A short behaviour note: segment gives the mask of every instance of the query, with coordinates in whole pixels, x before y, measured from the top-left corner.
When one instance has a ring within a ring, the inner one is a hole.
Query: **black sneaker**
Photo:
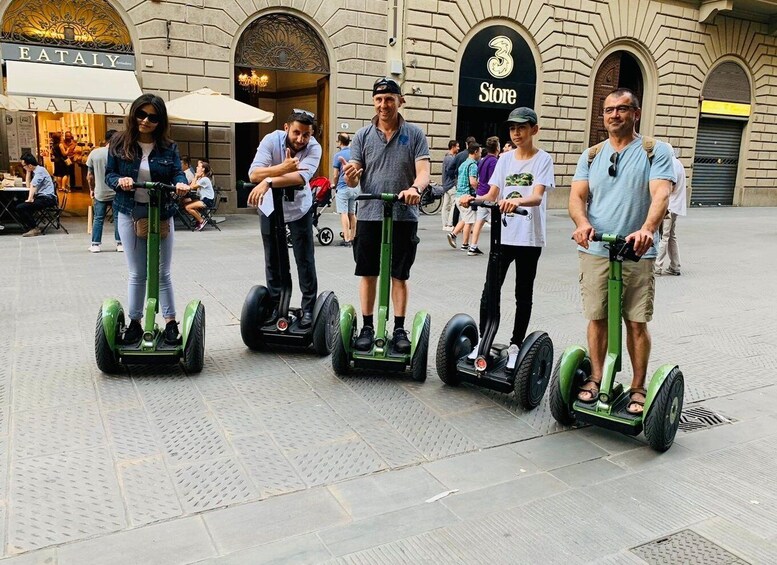
[[[181,339],[178,330],[178,323],[174,320],[170,320],[166,325],[165,329],[163,333],[164,342],[169,345],[177,345],[181,343]]]
[[[362,328],[359,336],[354,343],[354,349],[361,351],[369,351],[372,347],[374,340],[374,328],[370,326],[366,326]]]
[[[408,338],[406,330],[403,328],[395,328],[393,335],[393,342],[394,350],[399,353],[409,353],[411,348],[411,344]]]
[[[483,255],[483,252],[477,247],[470,246],[467,252],[468,256],[472,256]]]
[[[313,316],[311,312],[304,312],[300,320],[299,324],[299,328],[306,329],[312,326],[313,320]]]
[[[125,331],[122,339],[123,343],[128,345],[137,343],[141,338],[143,334],[143,328],[138,320],[131,320],[129,325]]]

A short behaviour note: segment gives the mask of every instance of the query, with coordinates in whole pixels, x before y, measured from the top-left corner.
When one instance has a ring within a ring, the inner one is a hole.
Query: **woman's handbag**
[[[132,213],[135,235],[141,239],[147,239],[149,227],[148,218],[148,206],[136,203]],[[161,239],[165,239],[169,236],[170,225],[169,218],[167,219],[160,219],[160,235]]]

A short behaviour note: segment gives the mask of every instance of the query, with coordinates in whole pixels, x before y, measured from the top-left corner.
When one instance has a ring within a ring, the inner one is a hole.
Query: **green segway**
[[[413,320],[410,338],[411,348],[409,353],[396,352],[388,332],[389,308],[390,303],[393,207],[399,200],[396,194],[384,193],[380,194],[360,194],[356,200],[383,200],[382,232],[380,258],[380,271],[378,283],[378,310],[375,318],[376,324],[373,345],[369,351],[358,351],[353,347],[357,336],[357,316],[354,306],[349,304],[340,308],[339,322],[340,336],[336,339],[332,352],[332,365],[336,374],[343,375],[349,374],[352,368],[382,371],[403,372],[409,368],[414,381],[423,382],[426,378],[431,319],[430,315],[424,311],[417,312]]]
[[[683,406],[684,378],[678,366],[673,364],[662,365],[654,373],[648,387],[643,411],[639,414],[631,414],[627,410],[630,400],[630,389],[624,389],[622,382],[615,384],[615,377],[622,365],[622,269],[624,260],[638,261],[640,257],[635,254],[632,242],[627,242],[623,236],[610,234],[595,234],[594,241],[608,242],[609,254],[607,353],[604,362],[602,378],[598,395],[589,402],[577,399],[576,392],[591,374],[591,361],[586,348],[579,346],[571,346],[566,349],[557,363],[550,382],[550,410],[556,421],[563,425],[572,425],[577,421],[603,427],[629,435],[636,436],[643,431],[650,447],[663,453],[671,447],[677,431]]]
[[[163,333],[156,322],[156,315],[159,310],[160,211],[168,195],[176,190],[174,186],[156,182],[134,183],[134,188],[145,188],[149,192],[148,217],[146,298],[144,313],[144,329],[141,339],[137,343],[126,344],[122,342],[126,321],[123,307],[117,299],[108,299],[104,301],[98,314],[95,335],[95,354],[97,366],[103,373],[112,374],[120,372],[126,365],[167,365],[181,363],[188,374],[198,373],[203,369],[205,334],[205,309],[200,300],[191,300],[186,307],[181,326],[181,343],[173,345],[167,344],[163,338]]]

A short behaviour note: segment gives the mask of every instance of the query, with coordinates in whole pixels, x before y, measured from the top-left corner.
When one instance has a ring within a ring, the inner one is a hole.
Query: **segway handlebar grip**
[[[480,206],[491,209],[495,208],[499,208],[499,203],[494,201],[479,199],[471,200],[469,204],[473,209],[475,209]],[[523,208],[516,208],[513,213],[519,215],[528,215],[528,211]]]
[[[397,194],[389,193],[382,193],[378,194],[359,194],[356,198],[356,200],[380,200],[388,202],[396,202],[399,200]]]
[[[158,182],[133,182],[133,189],[141,188],[149,190],[159,189],[163,190],[167,192],[176,192],[176,186]]]
[[[595,233],[591,241],[601,242],[614,243],[625,243],[625,237],[617,234],[610,234],[606,233],[602,234],[599,233]]]

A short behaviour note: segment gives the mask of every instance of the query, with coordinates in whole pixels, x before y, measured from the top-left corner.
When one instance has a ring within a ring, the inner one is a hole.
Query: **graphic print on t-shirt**
[[[534,183],[534,177],[532,173],[528,172],[513,174],[508,175],[505,180],[505,190],[509,190],[510,187],[516,186],[531,187]],[[507,199],[515,198],[519,198],[523,195],[518,191],[513,191],[508,194]],[[524,219],[528,221],[532,220],[532,213],[530,209]],[[506,217],[513,218],[515,213],[509,213],[504,215]],[[505,219],[503,217],[503,225],[507,226]]]

